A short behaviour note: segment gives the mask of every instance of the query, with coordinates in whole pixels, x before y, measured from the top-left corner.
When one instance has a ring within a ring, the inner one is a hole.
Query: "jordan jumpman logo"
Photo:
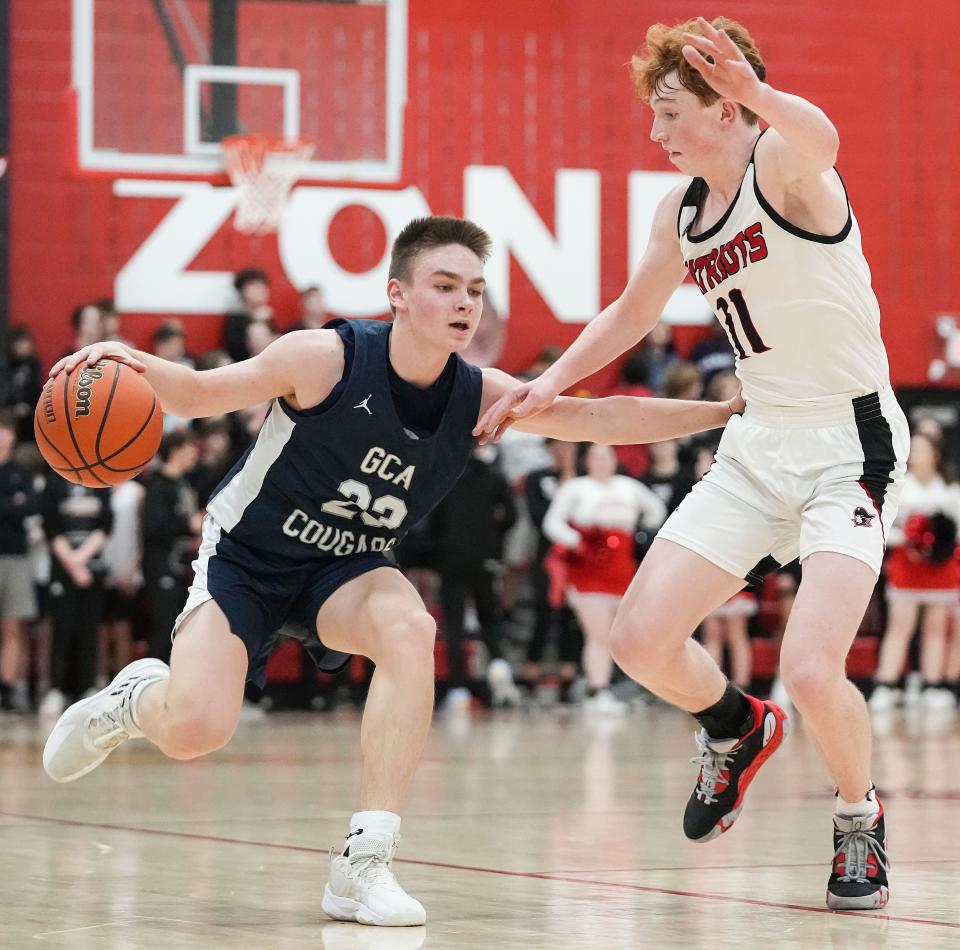
[[[368,405],[369,401],[372,397],[372,392],[359,403],[352,408],[357,409],[364,408],[368,413],[368,414],[372,415],[372,411],[370,409]]]

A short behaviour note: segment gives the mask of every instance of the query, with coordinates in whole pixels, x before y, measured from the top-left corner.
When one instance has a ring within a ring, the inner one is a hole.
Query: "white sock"
[[[401,822],[401,816],[388,811],[362,811],[352,814],[350,821],[350,833],[354,834],[359,832],[379,834],[396,834],[399,830]]]
[[[142,734],[137,713],[137,706],[144,690],[149,686],[165,678],[160,676],[152,678],[145,679],[138,682],[133,686],[129,707],[129,713],[132,724],[138,732]]]
[[[845,801],[838,793],[836,807],[836,814],[846,817],[862,817],[879,814],[880,805],[877,799],[875,787],[871,785],[865,797],[858,802],[850,803]]]

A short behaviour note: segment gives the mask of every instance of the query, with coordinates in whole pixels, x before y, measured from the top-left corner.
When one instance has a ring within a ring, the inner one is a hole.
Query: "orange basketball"
[[[157,451],[162,434],[162,410],[154,391],[143,375],[124,364],[103,358],[95,365],[79,364],[68,374],[64,370],[45,384],[35,412],[35,430],[38,449],[51,468],[68,481],[98,488],[119,484],[132,478],[147,466]]]

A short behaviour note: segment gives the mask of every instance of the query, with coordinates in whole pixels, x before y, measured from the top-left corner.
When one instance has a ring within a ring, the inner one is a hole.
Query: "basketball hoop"
[[[281,219],[287,197],[298,176],[300,163],[311,158],[314,146],[308,140],[297,138],[289,139],[274,135],[246,134],[226,137],[221,142],[228,173],[238,195],[234,226],[241,233],[261,235],[276,231]]]

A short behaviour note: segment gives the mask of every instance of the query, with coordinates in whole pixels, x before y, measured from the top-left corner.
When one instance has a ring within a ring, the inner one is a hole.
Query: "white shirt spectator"
[[[607,528],[632,532],[639,523],[652,530],[659,527],[666,518],[666,507],[654,492],[638,481],[628,476],[615,475],[605,482],[586,476],[571,479],[559,487],[544,519],[543,530],[547,537],[570,548],[575,548],[581,540],[581,533],[571,526]]]

